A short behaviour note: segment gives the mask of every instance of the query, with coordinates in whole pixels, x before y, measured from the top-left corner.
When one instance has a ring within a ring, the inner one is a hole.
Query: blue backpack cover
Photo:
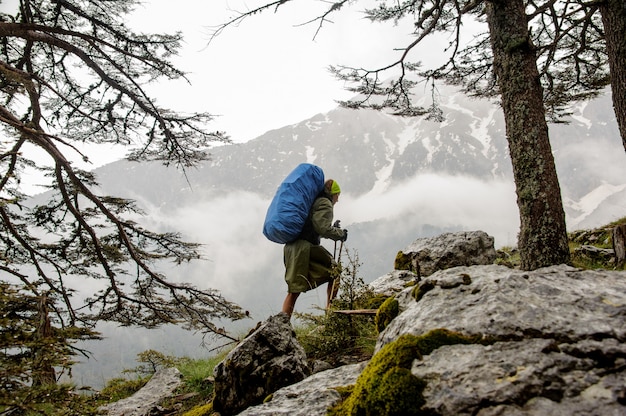
[[[324,174],[321,168],[312,164],[302,163],[295,168],[284,180],[280,185],[268,209],[263,228],[263,234],[270,240],[277,243],[284,244],[295,240],[302,230],[311,208],[316,198],[324,188]]]

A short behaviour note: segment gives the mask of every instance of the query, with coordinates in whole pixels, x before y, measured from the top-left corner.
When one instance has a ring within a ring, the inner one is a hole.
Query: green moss
[[[412,270],[411,256],[401,251],[399,251],[396,256],[394,264],[394,269],[397,270]]]
[[[207,404],[206,404],[194,407],[194,408],[184,413],[183,416],[209,416],[213,414],[213,406],[212,402]]]
[[[433,351],[445,345],[468,344],[480,344],[484,343],[481,335],[468,336],[461,333],[444,329],[435,329],[421,336],[417,337],[416,343],[421,354],[426,355],[430,354]]]
[[[399,304],[397,300],[393,297],[389,297],[379,308],[376,314],[375,318],[375,322],[378,333],[382,332],[393,319],[398,315],[399,311]]]
[[[367,309],[376,309],[380,308],[383,303],[389,298],[389,296],[382,294],[377,294],[367,299],[364,303],[364,308]]]
[[[418,285],[416,285],[412,291],[412,296],[415,300],[417,303],[426,293],[434,288],[436,282],[429,280],[427,280],[422,282]]]
[[[361,415],[365,416],[384,415],[417,415],[424,401],[421,391],[425,385],[423,381],[410,374],[410,367],[414,359],[422,357],[415,342],[417,337],[410,335],[403,335],[393,342],[385,346],[375,355],[359,377],[352,393],[341,404],[330,410],[329,414],[337,416],[344,415]],[[397,399],[397,404],[389,405]]]
[[[343,400],[344,400],[351,395],[354,389],[354,385],[351,385],[347,386],[339,386],[334,388],[340,395],[342,399]]]
[[[342,402],[329,410],[329,415],[336,416],[396,416],[427,415],[427,411],[422,410],[425,400],[422,394],[427,382],[411,374],[411,368],[413,360],[422,358],[422,354],[428,354],[443,345],[478,343],[482,340],[480,336],[466,336],[462,334],[444,329],[437,329],[418,337],[410,334],[405,334],[385,346],[372,358],[367,366],[358,378],[351,394]]]

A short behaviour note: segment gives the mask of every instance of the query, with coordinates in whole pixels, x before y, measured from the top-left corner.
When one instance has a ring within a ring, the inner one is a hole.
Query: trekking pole
[[[340,258],[341,260],[341,253],[343,249],[344,240],[343,242],[343,239],[340,243],[339,254],[339,258],[338,263],[342,262],[341,261]],[[336,242],[335,243],[336,245]]]
[[[333,259],[336,260],[337,260],[337,240],[335,240],[334,243],[334,248]],[[334,224],[333,223],[333,227],[340,228],[340,220],[336,220]],[[341,249],[340,247],[339,258],[341,255]],[[342,240],[341,245],[343,245],[343,241]]]
[[[338,287],[337,284],[341,282],[340,281],[342,271],[341,266],[341,253],[343,249],[343,241],[340,242],[339,254],[338,259],[336,255],[337,253],[337,241],[335,241],[335,252],[333,257],[335,260],[339,270],[339,274],[332,281],[332,285],[330,301],[334,300],[338,291]]]

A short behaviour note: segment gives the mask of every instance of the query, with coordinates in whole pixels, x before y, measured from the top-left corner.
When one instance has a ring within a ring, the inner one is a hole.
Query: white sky
[[[246,10],[254,8],[269,1],[263,0],[242,1],[238,0],[180,0],[175,3],[165,0],[149,0],[129,18],[129,25],[153,32],[183,31],[186,43],[177,62],[180,69],[188,72],[192,86],[176,86],[174,94],[171,85],[163,85],[162,104],[181,110],[206,111],[220,116],[211,129],[226,130],[234,141],[243,142],[259,136],[269,130],[296,123],[321,112],[326,112],[337,106],[334,100],[350,98],[353,94],[344,90],[343,85],[328,72],[328,66],[334,64],[382,66],[400,54],[392,48],[408,44],[409,24],[404,29],[388,24],[374,24],[362,18],[362,1],[356,8],[340,11],[333,19],[334,23],[325,25],[314,40],[317,23],[299,26],[329,8],[330,2],[310,0],[288,3],[280,7],[277,13],[270,11],[246,19],[238,26],[230,27],[207,46],[211,28]],[[405,40],[390,41],[393,37]]]
[[[177,67],[187,73],[190,83],[165,81],[149,89],[160,106],[183,112],[207,112],[218,116],[206,129],[224,131],[236,142],[246,142],[270,130],[293,124],[337,107],[335,100],[347,99],[353,96],[328,70],[329,65],[343,64],[371,69],[386,65],[395,60],[401,53],[395,49],[409,45],[412,22],[375,24],[363,18],[362,10],[366,5],[375,6],[376,0],[362,0],[333,14],[317,35],[318,23],[303,24],[327,11],[331,3],[326,0],[291,1],[281,6],[276,13],[272,10],[247,18],[237,26],[230,27],[208,44],[212,29],[242,12],[258,7],[272,0],[179,0],[175,2],[164,0],[144,0],[127,19],[126,24],[135,30],[147,33],[166,33],[183,32],[184,42],[179,55],[173,59]],[[104,149],[100,145],[97,151],[87,151],[91,164],[78,167],[91,169],[122,157],[127,149]],[[413,60],[433,60],[432,50],[442,50],[445,45],[433,39],[424,46],[432,51],[420,51]],[[17,8],[18,0],[0,0],[0,9],[11,10]]]

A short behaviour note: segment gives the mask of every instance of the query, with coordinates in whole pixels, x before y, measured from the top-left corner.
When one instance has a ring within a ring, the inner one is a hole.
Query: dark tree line
[[[570,256],[561,193],[548,134],[548,121],[562,122],[572,101],[593,98],[610,84],[612,88],[614,105],[623,142],[625,137],[626,107],[624,66],[626,62],[626,10],[622,1],[602,0],[597,1],[563,0],[402,0],[375,2],[376,6],[363,9],[364,16],[373,22],[395,22],[406,19],[412,21],[414,30],[405,46],[397,47],[398,59],[382,67],[369,69],[356,66],[333,66],[330,71],[350,85],[348,89],[356,94],[356,99],[340,102],[347,108],[371,108],[405,116],[425,116],[441,119],[440,111],[435,104],[428,109],[413,105],[414,87],[421,82],[440,80],[462,86],[465,92],[473,96],[489,97],[499,100],[504,112],[507,137],[514,175],[521,224],[518,239],[522,268],[527,270],[570,261]],[[434,68],[416,60],[410,53],[436,33],[446,33],[451,40],[445,51],[445,63]],[[330,1],[319,15],[306,20],[317,25],[317,34],[326,24],[332,24],[331,16],[349,6],[372,3],[347,0]],[[266,3],[252,10],[239,13],[216,30],[215,36],[229,26],[264,10],[277,10],[290,0],[281,0]],[[463,41],[465,24],[481,23],[484,31],[468,41]]]

